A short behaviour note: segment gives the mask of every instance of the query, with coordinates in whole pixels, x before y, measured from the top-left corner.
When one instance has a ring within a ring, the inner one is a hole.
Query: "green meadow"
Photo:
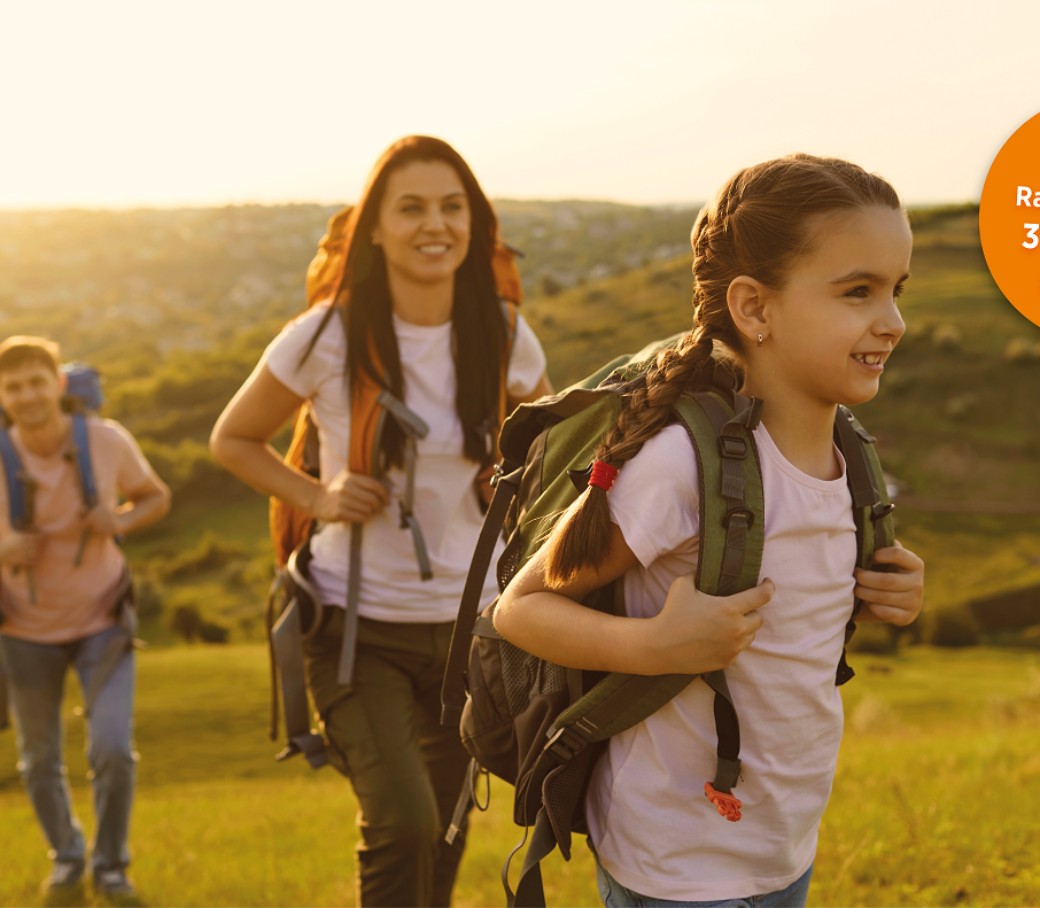
[[[303,273],[329,212],[314,206],[243,206],[217,210],[51,213],[0,220],[0,334],[44,333],[61,341],[68,356],[100,364],[107,380],[106,414],[126,423],[174,492],[176,506],[165,522],[132,538],[126,548],[138,576],[147,649],[140,654],[137,737],[141,760],[131,842],[142,904],[155,906],[352,905],[356,809],[347,783],[329,768],[315,774],[300,760],[275,764],[278,745],[267,740],[268,672],[260,615],[271,568],[265,504],[209,460],[204,441],[214,420],[279,326],[299,310]],[[927,562],[927,606],[917,639],[958,643],[942,649],[861,629],[853,662],[860,675],[844,689],[847,719],[837,784],[822,827],[811,906],[1040,906],[1040,431],[1040,333],[1003,300],[984,267],[977,234],[977,207],[960,206],[911,212],[915,233],[913,274],[901,303],[909,330],[887,370],[878,400],[856,411],[878,439],[883,462],[900,485],[897,514],[900,539]],[[553,384],[562,388],[614,356],[689,327],[689,259],[682,249],[694,213],[560,202],[501,204],[505,237],[525,250],[526,316],[546,347]],[[40,905],[39,884],[47,871],[46,848],[18,779],[13,731],[0,732],[0,905]],[[521,833],[511,822],[511,791],[494,783],[490,810],[475,816],[455,898],[458,906],[502,905],[499,869]],[[553,859],[545,876],[550,906],[599,905],[590,855],[578,842],[571,863]],[[76,688],[70,683],[65,711],[70,785],[88,836],[93,825]],[[193,608],[231,639],[224,646],[179,645],[172,618]],[[54,247],[81,251],[55,261]]]
[[[835,792],[824,820],[810,906],[1032,906],[1040,904],[1036,796],[1040,786],[1040,657],[1036,653],[978,648],[959,650],[905,647],[895,657],[857,655],[858,677],[845,688],[847,723]],[[137,728],[139,783],[132,830],[133,874],[145,906],[353,905],[354,804],[347,783],[330,768],[314,773],[299,758],[281,765],[272,759],[277,747],[267,739],[267,654],[260,644],[146,649],[140,656]],[[41,905],[38,887],[48,868],[44,844],[14,770],[14,739],[10,731],[0,734],[0,905]],[[454,903],[460,907],[504,904],[498,875],[505,856],[521,836],[511,821],[510,788],[495,783],[489,810],[474,817]],[[580,840],[570,864],[554,858],[545,873],[550,906],[599,905],[591,858]],[[83,754],[83,724],[73,683],[65,709],[70,779],[76,806],[89,836],[93,826]]]

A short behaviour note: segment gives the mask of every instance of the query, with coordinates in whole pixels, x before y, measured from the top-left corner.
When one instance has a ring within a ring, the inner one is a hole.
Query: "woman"
[[[476,478],[489,464],[504,397],[509,407],[550,392],[541,346],[522,318],[512,319],[498,298],[492,268],[497,226],[494,212],[465,161],[447,144],[432,137],[410,136],[392,145],[377,163],[345,226],[345,267],[335,293],[284,328],[216,423],[210,444],[217,460],[254,488],[308,514],[319,526],[311,541],[310,577],[327,605],[342,606],[347,597],[351,524],[363,524],[356,655],[351,687],[337,682],[344,614],[339,607],[305,652],[308,681],[336,761],[351,781],[359,803],[358,888],[361,905],[448,905],[461,851],[461,840],[451,847],[441,841],[468,765],[456,729],[439,727],[439,686],[461,589],[482,518]],[[407,487],[405,435],[393,419],[387,419],[372,469],[360,470],[351,450],[351,400],[375,387],[386,388],[429,427],[417,444],[413,491]],[[321,442],[320,478],[314,478],[284,463],[268,441],[304,402],[308,404]],[[400,516],[408,502],[422,533],[432,578],[422,579],[414,539]]]

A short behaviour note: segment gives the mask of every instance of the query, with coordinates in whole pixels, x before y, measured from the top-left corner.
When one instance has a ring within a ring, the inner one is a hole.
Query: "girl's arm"
[[[229,403],[215,425],[210,438],[210,448],[216,460],[236,476],[261,493],[277,498],[321,521],[364,522],[387,504],[387,493],[383,484],[368,476],[351,473],[345,468],[325,486],[318,480],[288,465],[268,442],[304,401],[276,379],[267,367],[263,366],[251,375]]]
[[[904,548],[896,541],[895,546],[878,549],[874,556],[874,564],[894,566],[895,571],[885,572],[860,569],[855,570],[856,585],[853,594],[864,601],[868,607],[860,613],[856,620],[868,623],[886,622],[898,626],[907,626],[917,618],[924,605],[924,563],[916,554]]]
[[[681,577],[672,584],[661,612],[653,618],[632,618],[601,613],[580,603],[582,597],[620,576],[639,563],[617,526],[612,524],[607,558],[595,568],[585,568],[576,579],[557,590],[549,590],[544,581],[544,546],[513,579],[499,600],[494,617],[495,628],[509,641],[541,658],[574,668],[648,675],[675,673],[695,674],[727,667],[751,642],[762,621],[757,609],[768,602],[775,589],[769,579],[751,590],[728,597],[712,597],[695,590],[692,576]]]

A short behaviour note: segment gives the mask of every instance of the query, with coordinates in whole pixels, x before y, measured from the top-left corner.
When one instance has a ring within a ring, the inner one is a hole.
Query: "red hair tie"
[[[597,459],[593,463],[590,477],[588,482],[589,486],[595,486],[607,492],[611,487],[618,474],[619,470],[603,461]]]

